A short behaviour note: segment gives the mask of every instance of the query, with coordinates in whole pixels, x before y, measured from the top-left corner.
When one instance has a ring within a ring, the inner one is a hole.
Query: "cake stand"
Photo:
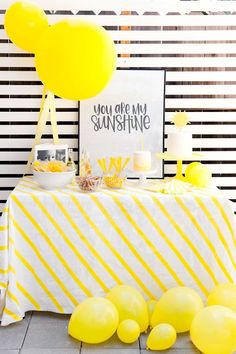
[[[153,174],[157,171],[156,169],[152,169],[152,170],[143,171],[139,171],[133,170],[133,171],[139,178],[139,180],[138,185],[141,186],[145,186],[147,183],[147,178],[148,176]]]
[[[200,159],[204,155],[200,153],[193,153],[190,155],[178,155],[170,154],[167,152],[163,152],[165,153],[158,153],[157,156],[158,158],[169,161],[172,160],[178,161],[177,162],[177,168],[176,175],[172,178],[184,181],[185,179],[184,175],[183,177],[182,169],[183,161],[185,160],[189,160]]]

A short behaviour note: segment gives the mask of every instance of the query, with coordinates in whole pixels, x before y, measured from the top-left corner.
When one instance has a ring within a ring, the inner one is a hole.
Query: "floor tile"
[[[31,313],[28,313],[23,320],[9,325],[9,326],[4,327],[0,326],[0,349],[2,349],[5,351],[11,349],[20,349],[24,340],[24,339],[31,316]]]
[[[110,348],[99,348],[97,347],[91,348],[92,347],[88,348],[89,347],[83,348],[82,346],[81,354],[140,354],[140,353],[139,349],[135,348],[137,349],[130,348],[122,349],[122,351],[118,348],[114,349]],[[148,353],[150,354],[150,352]]]
[[[178,334],[176,343],[175,343],[174,347],[180,349],[189,349],[187,348],[193,349],[195,348],[190,339],[190,335],[189,333],[183,334]]]
[[[60,348],[52,349],[53,348],[49,349],[44,348],[38,349],[33,348],[30,348],[26,349],[22,349],[20,353],[21,354],[79,354],[80,352],[80,350],[78,349],[58,349]],[[11,354],[10,352],[9,354]],[[0,353],[1,354],[1,351]]]
[[[45,326],[46,325],[52,325],[52,322],[54,326],[62,325],[66,324],[67,325],[69,321],[71,315],[64,314],[60,314],[49,312],[33,312],[31,321],[31,325],[37,325],[37,324]]]
[[[202,354],[196,349],[178,349],[172,348],[174,349],[170,349],[165,351],[156,351],[152,353],[157,353],[174,354]],[[142,354],[150,354],[150,350],[143,350],[142,348],[141,353]]]
[[[19,350],[11,350],[5,349],[1,350],[0,348],[0,354],[19,354]]]
[[[122,342],[118,339],[117,335],[116,334],[107,341],[100,344],[94,345],[83,343],[82,346],[84,348],[91,348],[91,349],[96,347],[99,348],[104,348],[109,349],[107,348],[117,349],[135,349],[139,348],[139,342],[137,341],[131,344],[126,344]],[[122,351],[123,354],[123,350]]]
[[[62,315],[51,314],[39,313],[34,313],[33,317],[26,335],[25,340],[23,346],[24,349],[29,348],[36,348],[41,349],[46,348],[50,349],[55,348],[65,349],[74,348],[80,349],[81,343],[75,340],[68,335],[68,316]]]

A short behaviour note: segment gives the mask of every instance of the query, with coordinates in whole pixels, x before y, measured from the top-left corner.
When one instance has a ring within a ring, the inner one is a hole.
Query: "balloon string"
[[[50,96],[50,114],[52,130],[53,140],[54,144],[59,144],[58,129],[56,117],[55,97],[51,92],[50,92],[49,91],[48,96]]]
[[[26,167],[24,173],[24,175],[29,172],[31,163],[33,161],[34,155],[35,145],[37,145],[41,142],[41,138],[45,129],[49,112],[50,114],[54,144],[59,144],[58,131],[56,117],[55,99],[53,94],[50,91],[49,93],[45,87],[44,87],[42,96],[42,100],[39,115],[38,120],[35,137],[32,149],[30,153]]]

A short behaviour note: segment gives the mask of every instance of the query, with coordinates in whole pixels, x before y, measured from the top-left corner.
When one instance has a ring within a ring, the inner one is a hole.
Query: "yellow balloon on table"
[[[81,341],[86,343],[95,344],[103,342],[107,340],[116,332],[118,325],[119,321],[119,317],[118,312],[116,308],[109,300],[102,298],[96,297],[87,299],[78,305],[73,312],[70,319],[68,329],[68,333],[73,337]]]
[[[191,339],[193,343],[199,350],[205,354],[233,354],[236,350],[236,313],[230,309],[225,307],[215,305],[217,306],[210,306],[205,308],[198,313],[194,319],[191,326],[190,333]]]
[[[208,167],[198,162],[193,162],[186,168],[185,173],[186,181],[198,187],[203,188],[205,187],[210,183],[212,176],[211,172]]]
[[[40,8],[32,3],[25,1],[19,1],[12,4],[7,10],[5,14],[4,21],[4,27],[8,36],[12,42],[22,49],[26,51],[34,53],[36,45],[39,39],[42,35],[44,31],[48,28],[48,22],[47,17],[44,11]]]
[[[70,19],[61,21],[49,27],[43,34],[38,43],[35,54],[35,67],[40,79],[46,87],[56,95],[66,99],[79,100],[91,98],[101,92],[109,82],[115,70],[116,64],[116,52],[114,43],[109,33],[102,27],[93,23],[77,19]]]
[[[109,299],[116,307],[119,313],[119,318],[120,322],[127,319],[131,319],[135,321],[139,324],[141,332],[145,332],[149,324],[148,311],[146,302],[141,294],[134,288],[130,286],[124,285],[118,285],[111,289],[107,295],[107,299]]]
[[[129,319],[122,321],[119,325],[117,331],[118,338],[123,342],[128,344],[133,343],[139,338],[140,334],[140,328],[139,324],[135,321],[130,319]]]
[[[150,323],[152,315],[153,315],[154,310],[157,303],[157,300],[151,299],[152,300],[148,300],[147,303],[148,312],[149,318],[149,323]]]
[[[156,326],[152,329],[148,337],[147,342],[147,348],[151,350],[165,350],[170,348],[175,344],[176,340],[176,332],[174,327],[169,324],[165,323]]]
[[[213,289],[210,293],[207,300],[207,303],[210,307],[210,305],[220,305],[231,308],[232,310],[236,312],[236,284],[230,283],[223,283],[225,284],[220,284]]]
[[[164,323],[168,323],[172,325],[175,329],[177,333],[180,333],[189,331],[192,321],[195,316],[203,307],[203,302],[201,298],[196,291],[190,288],[186,287],[176,287],[169,290],[163,294],[157,303],[153,315],[151,319],[151,327],[155,327],[157,324]]]

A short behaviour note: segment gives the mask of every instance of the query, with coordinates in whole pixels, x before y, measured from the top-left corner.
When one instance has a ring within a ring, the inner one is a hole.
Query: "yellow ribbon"
[[[41,140],[41,138],[45,129],[49,114],[50,116],[53,139],[54,144],[59,144],[58,129],[56,117],[56,115],[55,98],[53,93],[49,91],[44,87],[43,89],[41,106],[40,109],[38,120],[38,125],[37,123],[35,138],[33,144],[24,173],[24,175],[29,172],[32,160],[33,162],[35,145],[36,145],[40,144]]]

